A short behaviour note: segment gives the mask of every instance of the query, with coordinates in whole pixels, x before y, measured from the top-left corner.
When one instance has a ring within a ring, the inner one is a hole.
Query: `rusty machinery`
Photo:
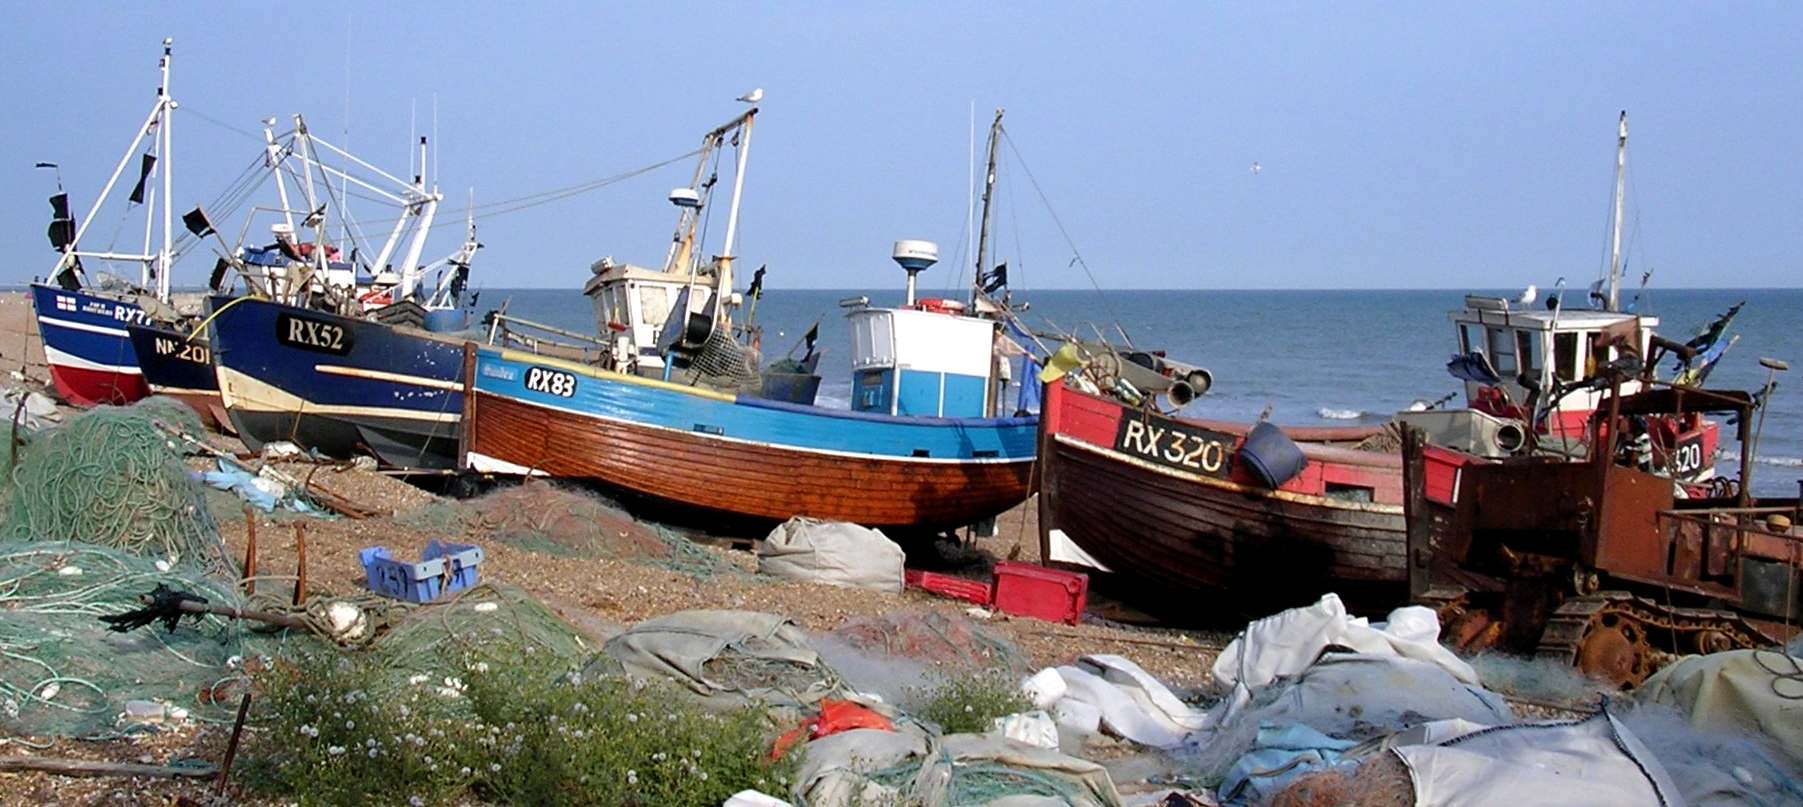
[[[1633,687],[1675,656],[1778,644],[1794,635],[1803,595],[1803,539],[1798,536],[1799,499],[1754,499],[1745,487],[1724,478],[1687,498],[1672,480],[1622,462],[1616,448],[1627,441],[1631,418],[1726,415],[1739,430],[1741,480],[1750,480],[1753,397],[1743,392],[1671,387],[1608,397],[1589,422],[1586,445],[1611,447],[1553,456],[1544,453],[1490,460],[1429,444],[1417,429],[1404,430],[1404,453],[1411,598],[1440,609],[1447,643],[1468,651],[1493,648],[1530,651],[1574,665],[1591,676]]]

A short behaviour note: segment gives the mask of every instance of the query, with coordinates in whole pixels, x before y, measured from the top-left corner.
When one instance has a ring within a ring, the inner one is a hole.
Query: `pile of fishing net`
[[[983,629],[968,618],[933,612],[921,613],[899,613],[849,620],[833,632],[832,636],[871,658],[901,659],[933,665],[948,665],[982,669],[1000,668],[1012,673],[1024,673],[1028,666],[1026,657],[1014,644]]]
[[[608,501],[588,491],[539,480],[530,480],[471,499],[443,501],[397,517],[399,523],[433,532],[462,535],[476,543],[499,542],[522,549],[562,557],[608,558],[657,566],[703,579],[738,570],[734,566],[664,526],[638,521]]]
[[[139,597],[163,583],[206,599],[212,605],[238,605],[233,588],[187,562],[177,565],[117,548],[71,542],[0,540],[0,735],[108,736],[133,727],[132,721],[120,719],[131,700],[187,710],[196,719],[227,720],[235,706],[243,676],[243,660],[276,647],[278,639],[251,635],[244,624],[218,616],[183,617],[173,632],[159,624],[117,633],[98,618],[140,609]]]
[[[422,676],[439,683],[478,663],[517,662],[521,653],[550,669],[576,668],[597,651],[575,628],[519,588],[486,583],[433,604],[406,609],[367,649],[396,673],[390,683],[399,684]]]
[[[197,416],[185,404],[155,396],[128,407],[99,406],[32,440],[14,459],[0,537],[17,541],[72,541],[127,550],[137,555],[158,557],[174,563],[191,561],[213,572],[226,572],[230,565],[202,491],[183,464],[181,451],[166,429],[200,434],[202,427]]]

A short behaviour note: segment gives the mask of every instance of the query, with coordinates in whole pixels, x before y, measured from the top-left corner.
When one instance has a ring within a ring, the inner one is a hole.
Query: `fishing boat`
[[[239,249],[235,268],[248,287],[241,297],[216,296],[205,328],[221,404],[239,435],[253,450],[275,441],[292,441],[303,449],[337,457],[372,455],[389,466],[443,470],[454,466],[461,409],[462,337],[433,330],[459,331],[466,325],[461,294],[477,243],[472,214],[463,244],[447,258],[424,266],[418,261],[442,195],[423,179],[426,139],[420,138],[420,172],[407,183],[311,135],[297,116],[294,145],[281,152],[302,164],[304,205],[314,212],[299,223],[313,235],[309,242],[298,240],[285,186],[276,174],[284,219],[271,227],[274,244]],[[328,190],[333,179],[381,196],[402,211],[372,264],[364,267],[328,240],[326,218],[312,176],[317,170]],[[359,172],[328,166],[317,156],[321,147],[336,153]],[[441,270],[439,285],[430,289],[420,282],[433,269]],[[397,272],[388,263],[404,242],[407,246]],[[367,283],[358,282],[359,271],[379,268]]]
[[[171,223],[171,120],[176,104],[170,94],[171,40],[165,38],[158,66],[160,77],[154,106],[121,158],[91,209],[77,224],[72,215],[68,194],[61,188],[60,169],[53,162],[38,165],[59,171],[58,191],[50,200],[54,216],[47,235],[60,256],[45,282],[32,284],[31,295],[53,386],[63,398],[78,406],[129,403],[148,394],[126,326],[145,321],[148,301],[169,301],[170,270],[176,256]],[[140,252],[84,248],[91,235],[91,226],[136,155],[139,175],[126,204],[143,206],[145,228]],[[82,260],[139,264],[136,283],[111,276],[90,277]],[[137,150],[149,139],[149,148],[140,155]],[[153,250],[153,234],[161,235]],[[160,180],[160,197],[153,180]]]
[[[1407,596],[1408,565],[1401,455],[1395,427],[1298,428],[1175,417],[1115,394],[1120,380],[1084,367],[1048,385],[1040,428],[1042,558],[1103,567],[1135,581],[1134,592],[1148,601],[1178,602],[1202,592],[1234,591],[1255,608],[1309,603],[1329,589],[1357,601],[1391,606]],[[1422,430],[1430,441],[1481,456],[1514,456],[1530,450],[1582,451],[1583,425],[1610,390],[1598,380],[1624,366],[1651,367],[1667,352],[1683,356],[1690,376],[1707,375],[1696,345],[1677,345],[1654,335],[1658,319],[1619,306],[1621,194],[1626,138],[1625,114],[1619,130],[1615,227],[1610,265],[1592,293],[1595,310],[1567,309],[1556,293],[1542,310],[1525,307],[1534,293],[1512,300],[1472,295],[1453,316],[1459,347],[1447,370],[1466,383],[1467,408],[1398,412],[1396,422]],[[1712,472],[1719,427],[1694,412],[1641,422],[1645,466],[1701,492]],[[1630,379],[1619,394],[1637,393],[1642,382]]]
[[[600,367],[520,351],[469,346],[464,370],[464,465],[473,471],[586,480],[657,501],[758,522],[799,516],[848,521],[895,531],[942,531],[982,522],[1026,499],[1033,464],[1036,417],[996,417],[1003,398],[995,347],[1002,320],[965,314],[976,305],[916,298],[914,277],[938,258],[931,242],[899,241],[892,256],[908,272],[908,291],[902,307],[877,307],[860,298],[846,302],[853,343],[851,409],[835,409],[762,395],[763,373],[746,371],[747,345],[724,338],[737,332],[731,314],[744,296],[733,291],[734,246],[755,107],[704,137],[704,153],[732,141],[738,153],[722,251],[708,263],[686,257],[673,266],[686,273],[656,338],[656,363],[641,351],[631,322],[612,329],[623,345]],[[692,186],[670,194],[685,211],[672,254],[699,255],[695,230],[706,188]],[[624,271],[602,276],[622,283],[661,280]],[[608,301],[621,299],[610,293],[597,296],[598,312],[613,317]]]

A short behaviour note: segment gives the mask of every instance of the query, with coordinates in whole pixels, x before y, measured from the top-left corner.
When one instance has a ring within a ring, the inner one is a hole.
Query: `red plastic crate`
[[[908,587],[920,589],[944,597],[966,601],[982,607],[989,607],[992,597],[992,588],[990,584],[949,575],[910,569],[904,569],[904,581]]]
[[[1015,562],[1001,562],[996,565],[993,609],[1009,614],[1074,625],[1078,623],[1086,608],[1088,580],[1087,574],[1049,569],[1032,564]]]

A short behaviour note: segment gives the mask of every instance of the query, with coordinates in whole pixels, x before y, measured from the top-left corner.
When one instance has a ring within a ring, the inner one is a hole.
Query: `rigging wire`
[[[263,134],[252,132],[205,113],[187,103],[183,103],[180,107],[182,112],[193,115],[201,120],[237,134],[247,137],[259,143],[264,143]]]
[[[1088,264],[1077,248],[1067,229],[1033,174],[1007,130],[1003,128],[1000,132],[1042,203],[1046,208],[1073,256],[1073,262],[1081,268],[1097,292],[1104,308],[1117,324],[1121,319],[1114,309]]]
[[[569,186],[473,206],[471,210],[487,212],[477,212],[474,217],[481,220],[567,199],[649,173],[687,159],[700,153],[700,149],[694,149],[680,155],[628,171]],[[464,224],[463,220],[447,219],[433,223],[433,228]],[[400,219],[397,217],[364,221],[364,224],[392,223]],[[392,204],[391,200],[371,199],[386,204]]]

